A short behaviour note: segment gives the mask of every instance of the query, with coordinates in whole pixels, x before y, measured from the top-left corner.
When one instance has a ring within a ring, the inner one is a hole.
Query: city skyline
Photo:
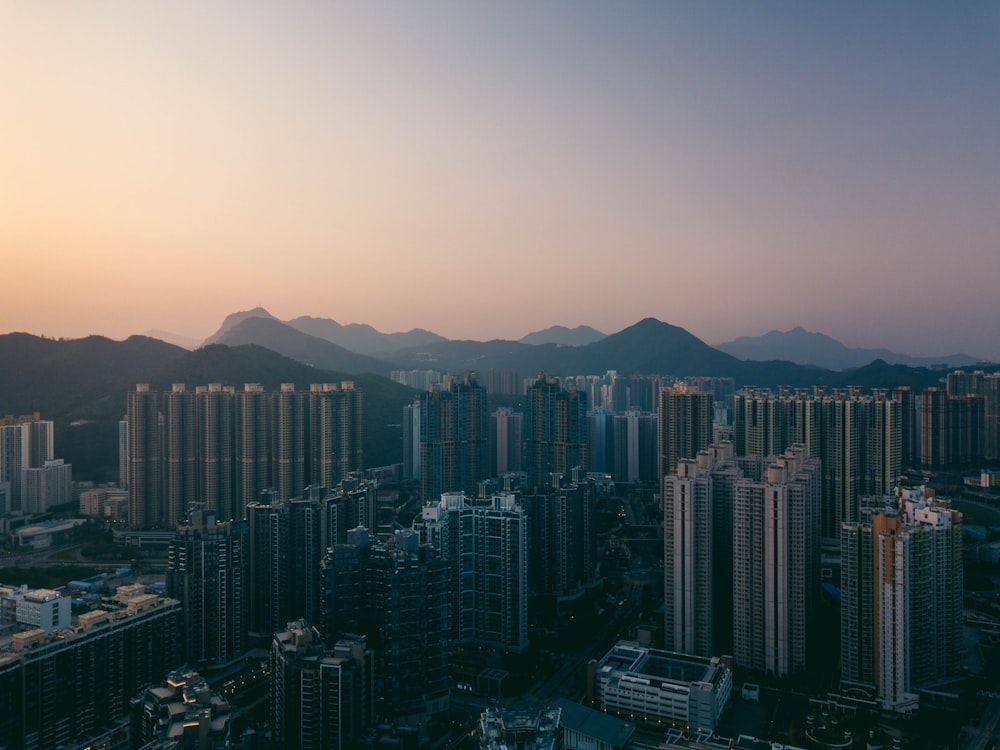
[[[1000,97],[993,77],[1000,59],[1000,10],[993,3],[841,5],[664,3],[467,6],[453,3],[348,5],[305,2],[289,6],[193,3],[11,6],[1,11],[0,51],[5,87],[0,207],[7,291],[0,305],[0,329],[74,338],[94,333],[118,338],[157,329],[203,340],[232,312],[261,305],[283,320],[306,314],[393,332],[422,327],[451,338],[514,338],[551,325],[588,325],[610,334],[649,316],[683,327],[710,344],[801,326],[857,347],[889,347],[919,356],[961,352],[1000,360],[994,280],[1000,276],[1000,223],[996,218]],[[482,304],[494,288],[505,304]]]

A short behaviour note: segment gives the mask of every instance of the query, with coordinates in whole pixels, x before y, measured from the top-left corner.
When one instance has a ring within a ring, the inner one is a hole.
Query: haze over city
[[[1,140],[0,219],[5,288],[0,304],[0,330],[78,338],[95,332],[117,338],[157,328],[200,339],[213,333],[228,313],[261,305],[283,320],[306,314],[397,331],[419,326],[452,338],[515,338],[553,324],[588,325],[610,333],[649,315],[685,328],[709,343],[800,325],[855,346],[886,347],[926,356],[959,351],[1000,360],[999,252],[1000,7],[993,3],[671,3],[332,4],[59,3],[7,5],[0,13]]]

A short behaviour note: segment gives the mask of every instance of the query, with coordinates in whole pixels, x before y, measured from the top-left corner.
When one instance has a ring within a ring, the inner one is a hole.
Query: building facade
[[[648,648],[634,642],[620,641],[596,664],[593,689],[597,704],[602,711],[629,719],[651,722],[666,721],[689,728],[710,733],[716,728],[732,691],[733,676],[728,666],[718,657],[704,658]]]
[[[803,674],[808,664],[819,579],[820,466],[818,460],[808,458],[804,446],[799,445],[766,462],[760,475],[736,480],[733,489],[733,658],[737,666],[778,676]]]
[[[686,458],[692,459],[713,441],[713,420],[714,410],[712,394],[685,384],[677,384],[669,387],[661,387],[658,397],[657,427],[658,431],[658,481],[675,471],[679,460]]]
[[[177,600],[145,594],[140,587],[123,587],[100,609],[79,615],[78,624],[47,634],[38,629],[14,634],[11,650],[0,653],[0,741],[10,750],[34,750],[74,746],[114,728],[129,716],[130,700],[142,686],[162,680],[165,674],[181,665],[179,634],[182,607]]]
[[[874,687],[880,705],[887,710],[910,711],[919,706],[919,689],[933,687],[959,677],[962,640],[962,569],[961,514],[922,488],[899,488],[895,496],[864,498],[862,519],[842,526],[841,679],[846,684]]]
[[[140,384],[127,397],[125,468],[129,486],[129,523],[134,528],[174,528],[194,506],[216,511],[220,520],[244,520],[247,504],[256,500],[264,489],[274,489],[282,500],[297,497],[310,485],[333,487],[351,472],[362,470],[362,423],[363,393],[349,382],[313,384],[308,391],[297,390],[293,384],[283,384],[278,392],[267,392],[258,384],[246,384],[241,392],[230,386],[211,384],[190,390],[180,383],[163,393],[152,392],[148,385]]]
[[[587,414],[588,404],[586,393],[572,385],[564,389],[558,380],[542,373],[527,390],[528,405],[525,436],[526,468],[529,488],[537,490],[547,484],[552,473],[568,474],[570,470],[576,467],[588,468],[589,459]]]

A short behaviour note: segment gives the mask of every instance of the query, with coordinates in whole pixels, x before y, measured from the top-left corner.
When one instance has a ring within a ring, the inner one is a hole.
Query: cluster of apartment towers
[[[44,512],[50,507],[72,502],[72,467],[61,459],[54,458],[54,422],[42,419],[39,413],[16,417],[9,416],[0,418],[0,516],[12,513],[35,514]]]
[[[129,395],[126,435],[131,524],[138,528],[180,526],[170,550],[169,590],[184,602],[189,664],[221,664],[300,619],[317,626],[310,648],[363,634],[376,656],[377,689],[386,714],[404,714],[432,704],[463,668],[470,683],[486,672],[478,653],[522,651],[527,645],[528,599],[534,594],[570,595],[592,581],[596,570],[595,504],[601,487],[591,468],[595,410],[587,410],[587,391],[543,374],[527,390],[527,412],[516,453],[526,468],[491,480],[509,410],[488,414],[486,392],[471,375],[421,394],[403,419],[411,472],[416,463],[424,509],[410,528],[373,533],[376,487],[360,479],[361,392],[350,384],[311,386],[308,391],[209,387],[156,394],[141,385]],[[664,519],[664,644],[668,650],[707,656],[731,652],[737,665],[786,677],[804,672],[817,649],[814,606],[822,584],[820,550],[839,547],[841,559],[842,680],[874,689],[886,708],[912,709],[919,689],[946,681],[957,673],[961,601],[960,516],[928,493],[896,488],[901,465],[971,462],[996,449],[995,401],[984,392],[998,380],[980,373],[952,373],[947,392],[931,388],[916,398],[904,387],[890,392],[744,389],[729,404],[692,385],[655,386],[657,410],[651,416]],[[198,497],[206,511],[186,519],[189,498]],[[733,415],[731,426],[715,422],[721,407]],[[469,664],[456,664],[453,648],[460,646]],[[219,554],[199,554],[207,543]]]
[[[504,673],[492,670],[502,654],[523,652],[528,646],[528,602],[531,594],[558,596],[577,592],[595,580],[597,547],[593,488],[579,475],[552,480],[537,494],[526,493],[520,477],[493,482],[478,480],[473,493],[465,486],[451,487],[428,499],[409,529],[379,523],[379,491],[347,462],[333,460],[334,473],[323,474],[323,458],[359,455],[361,390],[344,384],[297,391],[290,385],[272,394],[253,386],[240,391],[211,386],[190,391],[180,385],[163,394],[141,386],[129,395],[125,432],[130,504],[146,514],[130,521],[135,528],[165,527],[175,514],[182,516],[169,543],[167,594],[183,602],[185,661],[201,668],[225,665],[252,648],[270,647],[285,666],[274,670],[295,682],[309,665],[329,657],[346,642],[362,642],[371,696],[363,701],[372,715],[389,719],[438,711],[455,681],[497,690]],[[227,486],[238,488],[249,464],[242,446],[256,443],[251,434],[261,434],[263,487],[245,505],[199,488],[217,486],[218,466],[227,466]],[[225,430],[233,458],[219,461],[219,429]],[[194,510],[182,501],[193,496],[201,500]],[[284,692],[273,700],[284,706],[290,697]],[[187,480],[190,495],[178,489]],[[214,456],[203,455],[210,443]]]

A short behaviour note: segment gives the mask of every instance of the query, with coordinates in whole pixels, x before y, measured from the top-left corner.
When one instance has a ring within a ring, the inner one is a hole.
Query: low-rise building
[[[559,699],[555,706],[560,712],[560,719],[563,732],[562,742],[565,750],[621,750],[629,741],[635,729],[635,725],[612,716],[566,699]]]
[[[71,599],[52,590],[46,589],[38,589],[26,592],[16,597],[16,620],[18,624],[27,629],[38,629],[48,632],[69,627],[71,619]]]
[[[631,641],[620,641],[597,663],[594,675],[594,692],[598,704],[603,711],[638,720],[658,722],[666,721],[695,730],[712,732],[716,727],[731,693],[733,680],[731,669],[721,657],[700,657],[648,648]]]

